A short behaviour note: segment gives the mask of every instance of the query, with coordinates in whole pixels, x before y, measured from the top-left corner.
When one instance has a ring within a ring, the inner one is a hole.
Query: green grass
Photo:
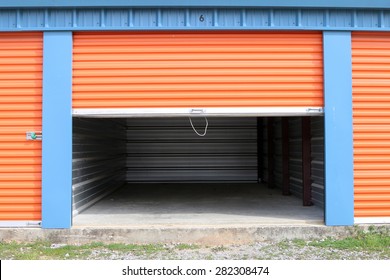
[[[110,244],[106,245],[101,245],[100,248],[105,248],[113,251],[130,252],[140,252],[148,254],[156,253],[162,251],[166,250],[166,248],[161,244],[149,244],[145,245],[127,244]]]
[[[290,241],[283,241],[278,244],[280,248],[287,248],[291,244],[300,247],[308,246],[311,247],[319,247],[324,248],[346,250],[359,251],[363,250],[369,252],[385,252],[390,253],[390,232],[388,228],[382,227],[375,227],[371,226],[366,231],[355,227],[350,232],[350,236],[345,238],[338,239],[329,237],[321,240],[317,240],[307,241],[301,239],[297,239]]]
[[[324,247],[337,249],[350,250],[380,251],[390,252],[390,233],[388,229],[384,228],[379,228],[369,227],[368,231],[358,230],[357,229],[351,232],[351,236],[341,239],[327,238],[324,240],[318,240],[312,241],[308,243],[309,246],[320,247]]]
[[[196,250],[202,248],[198,245],[190,244],[177,244],[175,247],[176,249],[181,250]]]
[[[51,244],[47,242],[40,241],[33,243],[25,243],[19,244],[15,242],[7,243],[0,243],[0,258],[3,259],[28,260],[45,259],[82,259],[90,254],[91,249],[96,246],[94,244],[90,244],[90,246],[75,246],[67,245],[62,247],[56,248],[50,248]]]
[[[138,245],[134,244],[113,244],[93,243],[79,246],[73,245],[67,245],[56,248],[51,248],[51,244],[47,242],[23,243],[15,243],[17,242],[5,243],[1,242],[0,245],[0,259],[30,260],[45,259],[63,260],[70,259],[88,259],[92,254],[95,249],[95,257],[107,255],[107,252],[122,252],[131,253],[135,255],[142,255],[149,256],[155,253],[166,250],[163,245],[159,244]]]
[[[175,249],[180,250],[196,250],[201,248],[201,246],[189,244],[178,244],[173,247],[168,247],[161,244],[148,244],[144,245],[130,244],[122,244],[118,243],[114,244],[106,244],[99,242],[76,246],[77,245],[66,245],[55,248],[51,248],[51,243],[47,242],[23,243],[18,243],[14,242],[8,243],[0,242],[0,259],[30,260],[45,259],[63,260],[70,259],[89,259],[93,254],[95,258],[107,256],[111,252],[132,254],[136,256],[140,256],[149,257],[160,252],[167,253]]]

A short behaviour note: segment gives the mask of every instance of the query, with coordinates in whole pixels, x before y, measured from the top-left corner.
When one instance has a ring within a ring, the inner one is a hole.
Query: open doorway
[[[74,118],[73,145],[73,202],[74,226],[207,225],[316,224],[323,224],[324,187],[323,166],[323,117],[207,117],[208,129],[205,136],[198,136],[194,129],[200,134],[204,133],[206,119],[202,117],[192,118],[193,124],[192,128],[188,118]],[[310,206],[303,206],[304,191],[303,186],[303,175],[304,161],[302,149],[303,133],[303,118],[310,118]],[[287,120],[288,126],[287,140],[288,150],[288,189],[284,186],[285,170],[284,156],[286,139],[284,128]]]

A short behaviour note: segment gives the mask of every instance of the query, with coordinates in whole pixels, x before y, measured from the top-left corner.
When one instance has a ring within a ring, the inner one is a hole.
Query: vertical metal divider
[[[309,206],[313,205],[311,198],[311,136],[310,121],[311,123],[310,117],[302,117],[302,162],[303,194],[303,206]]]
[[[323,43],[324,95],[324,125],[325,141],[324,145],[325,151],[325,224],[331,226],[345,226],[354,224],[354,185],[353,138],[352,89],[352,57],[351,32],[345,31],[324,31],[323,36]]]
[[[259,117],[257,117],[257,159],[258,179],[258,183],[260,183],[264,180],[263,177],[263,126],[263,118]]]
[[[285,195],[291,195],[290,189],[289,170],[289,122],[288,118],[284,117],[283,119],[282,117],[282,158],[283,156],[282,163],[282,170],[283,174],[282,185],[282,194]]]
[[[274,168],[274,159],[275,147],[274,138],[275,134],[274,127],[274,119],[270,116],[267,120],[268,141],[268,188],[273,188],[275,187]]]
[[[72,113],[72,55],[73,39],[72,32],[57,31],[59,32],[45,32],[43,35],[43,83],[42,88],[43,92],[42,111],[42,132],[43,136],[42,143],[42,228],[70,228],[72,224]]]

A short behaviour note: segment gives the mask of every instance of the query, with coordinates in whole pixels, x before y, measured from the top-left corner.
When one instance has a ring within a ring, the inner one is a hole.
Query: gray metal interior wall
[[[301,117],[294,117],[289,120],[289,160],[290,182],[290,190],[293,195],[300,197],[302,197],[303,188],[302,163],[302,132]]]
[[[264,158],[264,147],[263,149],[264,143],[264,139],[263,141],[264,135],[264,123],[263,125],[264,119],[265,118],[257,117],[257,150],[258,176],[258,182],[263,182],[264,180],[264,162],[263,164]]]
[[[275,187],[282,188],[283,181],[283,168],[282,163],[283,165],[282,156],[282,124],[280,116],[279,118],[275,118],[274,125],[274,129],[275,133],[274,138],[274,143],[275,147],[274,154],[274,175]]]
[[[311,117],[311,173],[312,201],[316,206],[324,207],[324,192],[325,188],[324,175],[324,128],[323,117]],[[290,118],[289,123],[289,132],[290,136],[289,143],[290,155],[289,159],[290,181],[290,190],[292,194],[301,198],[303,189],[302,164],[302,134],[301,117]]]
[[[325,188],[324,169],[324,117],[311,117],[311,144],[312,166],[311,170],[312,184],[312,200],[314,204],[319,206],[324,207],[324,192]]]
[[[73,191],[73,214],[75,215],[82,211],[121,185],[125,182],[125,161],[126,157],[125,134],[125,129],[124,120],[108,119],[85,119],[73,118],[73,175],[72,179]]]
[[[263,176],[261,179],[261,181],[266,182],[268,182],[268,139],[267,122],[267,118],[261,118],[262,120],[262,124],[263,138],[262,137],[263,146],[262,144],[263,149],[263,153],[262,151],[263,156],[262,161],[262,167],[263,171],[262,172]]]
[[[133,119],[129,118],[127,122],[127,182],[203,182],[207,181],[216,182],[257,182],[257,123],[256,118],[208,118],[209,126],[206,136],[202,137],[196,135],[191,126],[188,118],[155,118]],[[194,117],[193,122],[198,131],[203,132],[205,125],[205,119]]]

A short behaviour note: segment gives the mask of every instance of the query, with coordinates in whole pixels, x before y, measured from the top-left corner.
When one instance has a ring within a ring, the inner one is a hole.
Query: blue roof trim
[[[390,0],[302,0],[185,0],[171,0],[167,1],[161,0],[82,0],[84,1],[76,0],[17,0],[0,0],[0,7],[12,7],[16,8],[69,7],[73,8],[82,7],[260,7],[279,7],[332,8],[390,8]]]
[[[339,30],[352,31],[356,30],[373,31],[390,31],[390,9],[367,9],[363,10],[357,9],[285,9],[255,8],[248,9],[224,8],[105,8],[78,8],[68,9],[51,8],[49,9],[0,9],[0,31],[53,31],[100,30]]]

